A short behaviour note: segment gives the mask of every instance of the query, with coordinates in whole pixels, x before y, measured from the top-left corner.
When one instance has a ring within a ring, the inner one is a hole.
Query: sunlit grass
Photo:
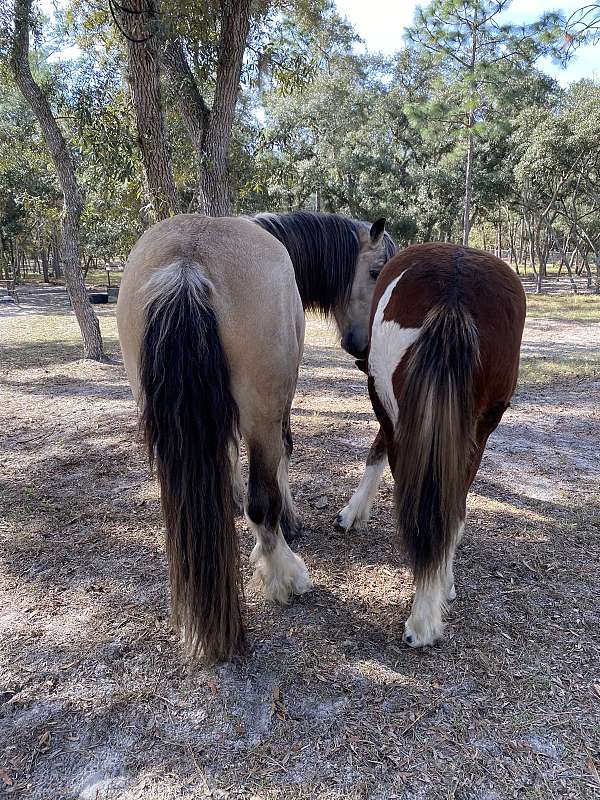
[[[527,315],[532,318],[543,318],[582,322],[600,322],[600,295],[584,294],[578,295],[557,293],[544,295],[527,295]]]
[[[521,360],[519,379],[519,386],[523,387],[527,385],[546,385],[557,382],[600,377],[600,354],[584,357],[558,357],[554,358],[536,357],[526,357]]]
[[[74,360],[82,357],[82,347],[79,329],[74,315],[70,313],[49,314],[7,314],[0,315],[0,368],[24,368]],[[582,355],[547,357],[523,357],[521,365],[519,386],[546,385],[556,381],[574,380],[600,376],[600,352]],[[528,296],[528,317],[583,322],[600,322],[600,295],[559,295]],[[333,323],[309,314],[306,329],[306,342],[313,346],[338,349],[338,336]],[[118,355],[118,342],[114,306],[100,309],[99,319],[106,352],[112,356]],[[350,359],[347,366],[353,366]]]
[[[80,331],[74,314],[6,314],[0,318],[0,369],[36,367],[58,362],[63,363],[84,357]],[[99,321],[106,354],[112,356],[118,354],[118,340],[114,312],[99,314]]]

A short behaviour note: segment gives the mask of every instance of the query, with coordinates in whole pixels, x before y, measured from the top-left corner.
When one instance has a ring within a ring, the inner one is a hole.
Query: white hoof
[[[454,583],[450,586],[450,587],[447,592],[447,600],[448,602],[452,602],[456,599],[457,595]]]
[[[336,518],[335,527],[343,530],[348,531],[352,528],[359,531],[365,530],[368,526],[368,516],[359,515],[355,509],[353,509],[351,504],[347,504],[339,513]]]
[[[299,595],[309,592],[312,588],[312,583],[306,566],[301,557],[293,553],[285,543],[278,542],[274,551],[267,556],[255,547],[251,556],[251,563],[255,564],[255,571],[251,582],[261,590],[266,599],[283,604],[287,604],[293,595]]]
[[[441,620],[416,620],[412,614],[405,624],[403,639],[404,643],[413,648],[423,647],[433,644],[441,638],[443,634],[443,624]]]

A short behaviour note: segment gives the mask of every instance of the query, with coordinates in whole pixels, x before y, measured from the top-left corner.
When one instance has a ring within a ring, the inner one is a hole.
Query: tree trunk
[[[502,258],[502,224],[501,217],[499,216],[497,224],[496,235],[496,255],[498,258]],[[500,209],[498,214],[500,215]]]
[[[568,247],[572,232],[569,235],[569,239],[561,241],[557,233],[553,231],[555,243],[559,251],[561,259],[561,265],[559,271],[559,275],[563,265],[566,268],[573,293],[578,294],[578,289],[572,273],[571,264],[568,257]]]
[[[535,242],[537,251],[538,263],[538,268],[536,286],[536,294],[543,294],[543,279],[546,274],[546,253],[541,240],[541,231],[540,227],[536,227],[535,234]]]
[[[163,57],[162,62],[167,74],[172,95],[182,121],[195,154],[197,177],[197,186],[191,206],[197,205],[201,211],[205,210],[203,206],[201,185],[205,154],[204,149],[204,136],[207,129],[210,113],[200,92],[186,56],[183,42],[180,36],[167,42],[163,50]]]
[[[139,145],[156,218],[162,220],[179,211],[177,193],[174,178],[171,152],[168,142],[162,107],[159,70],[160,64],[160,9],[158,0],[130,0],[126,8],[121,6],[120,22],[128,43],[129,69],[129,79],[135,112]]]
[[[48,256],[47,246],[43,245],[40,253],[42,269],[43,277],[43,281],[48,284],[49,281]]]
[[[519,246],[519,250],[517,258],[519,264],[523,262],[524,254],[524,230],[525,224],[524,217],[521,217],[520,225]],[[524,271],[526,275],[526,261],[524,264]]]
[[[587,278],[586,279],[586,285],[587,289],[592,289],[593,277],[591,269],[589,264],[588,259],[589,252],[586,252],[584,259],[584,267],[586,271]]]
[[[220,0],[221,21],[218,62],[213,107],[209,110],[199,89],[187,59],[182,39],[178,37],[167,42],[163,50],[163,61],[181,118],[195,153],[198,173],[197,201],[200,212],[214,216],[225,216],[231,213],[232,206],[229,167],[229,156],[231,133],[239,88],[242,64],[249,30],[250,0]]]
[[[202,195],[205,213],[215,216],[225,216],[231,213],[231,191],[228,162],[231,134],[239,88],[242,64],[249,30],[250,0],[221,0],[221,26],[216,85],[213,105],[204,141],[205,158],[201,184]]]
[[[62,277],[62,273],[60,261],[60,257],[59,234],[58,230],[55,230],[50,247],[51,255],[51,262],[53,275],[55,279],[59,279]]]
[[[31,0],[15,0],[15,28],[10,61],[16,84],[38,120],[45,141],[53,161],[63,196],[63,212],[61,221],[62,241],[62,252],[67,287],[73,308],[82,334],[85,358],[99,360],[103,358],[102,342],[98,320],[89,301],[84,284],[79,256],[79,222],[83,206],[83,199],[76,180],[72,157],[44,93],[34,80],[29,65],[29,35]]]
[[[465,179],[464,207],[463,224],[463,245],[468,247],[471,222],[471,214],[470,210],[471,204],[473,176],[472,178],[473,162],[474,140],[473,136],[474,118],[475,98],[474,77],[477,58],[477,12],[475,11],[471,29],[471,55],[469,67],[472,88],[470,94],[467,127],[467,145]]]
[[[21,277],[21,251],[20,247],[17,242],[15,248],[15,257],[14,276],[18,281]]]
[[[464,202],[463,227],[463,245],[468,247],[470,230],[470,212],[472,189],[473,142],[473,134],[472,130],[473,124],[473,110],[469,109],[469,120],[467,130],[467,145]]]

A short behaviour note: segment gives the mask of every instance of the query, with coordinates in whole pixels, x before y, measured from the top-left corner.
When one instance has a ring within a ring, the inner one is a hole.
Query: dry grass
[[[445,641],[420,653],[401,646],[401,631],[411,594],[410,575],[392,540],[391,479],[385,478],[368,532],[346,535],[332,529],[331,520],[356,485],[375,425],[362,379],[322,322],[311,320],[293,423],[296,437],[291,481],[307,530],[298,547],[311,570],[316,590],[284,609],[273,607],[248,590],[247,617],[253,651],[246,662],[207,670],[182,664],[176,635],[169,629],[164,556],[157,494],[136,436],[136,419],[121,365],[81,363],[73,321],[51,308],[33,315],[35,308],[0,319],[3,352],[0,398],[2,416],[0,570],[0,794],[37,800],[204,798],[428,800],[583,799],[600,797],[600,618],[597,597],[600,576],[597,378],[573,368],[573,358],[592,358],[599,341],[595,326],[532,319],[525,336],[523,381],[513,407],[491,442],[469,503],[469,529],[456,566],[459,598],[450,611]],[[101,319],[110,350],[115,353],[113,308]],[[251,546],[241,520],[240,535],[245,557]],[[328,507],[317,511],[314,499],[326,494]],[[550,361],[563,363],[559,376],[546,368]]]
[[[600,295],[594,294],[573,294],[557,293],[540,295],[530,294],[527,298],[528,314],[529,318],[542,318],[564,320],[571,322],[600,323]]]

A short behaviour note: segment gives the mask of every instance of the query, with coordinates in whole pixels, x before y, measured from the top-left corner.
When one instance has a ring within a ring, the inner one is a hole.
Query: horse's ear
[[[379,243],[385,231],[386,218],[378,218],[372,225],[370,231],[370,236],[371,242],[374,246]]]

